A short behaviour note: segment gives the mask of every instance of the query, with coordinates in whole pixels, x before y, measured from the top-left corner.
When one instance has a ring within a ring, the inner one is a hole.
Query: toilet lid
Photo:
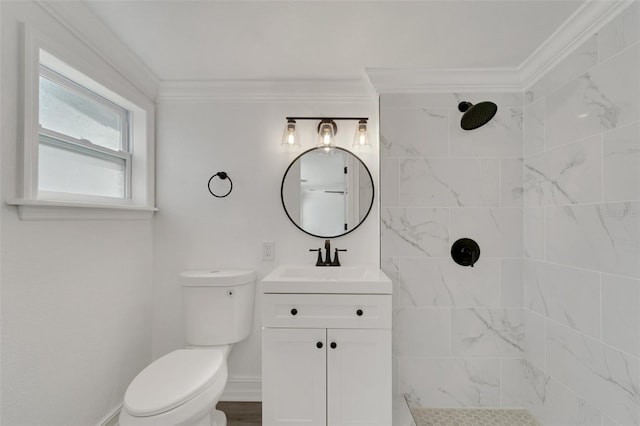
[[[215,381],[224,369],[224,349],[181,349],[170,353],[155,361],[138,374],[129,386],[124,397],[124,405],[128,412],[135,416],[150,416],[162,413],[172,409],[188,401]]]

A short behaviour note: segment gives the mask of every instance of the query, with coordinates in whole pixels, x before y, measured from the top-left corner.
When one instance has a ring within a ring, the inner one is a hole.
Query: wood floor
[[[228,423],[227,426],[258,426],[262,425],[261,416],[262,418],[262,411],[261,402],[219,402],[216,407],[217,409],[222,411],[226,414]]]

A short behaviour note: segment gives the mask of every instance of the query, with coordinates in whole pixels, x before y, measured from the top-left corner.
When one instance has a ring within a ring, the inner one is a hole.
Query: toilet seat
[[[174,351],[156,360],[136,376],[129,386],[124,397],[124,407],[129,414],[138,417],[154,416],[171,410],[186,403],[214,384],[219,379],[226,381],[226,368],[225,349],[220,347],[201,349],[182,349]]]

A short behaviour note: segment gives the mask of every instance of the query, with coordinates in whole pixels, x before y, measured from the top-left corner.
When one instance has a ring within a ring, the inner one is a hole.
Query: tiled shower
[[[394,392],[405,395],[411,405],[426,408],[527,408],[545,425],[640,425],[640,44],[640,14],[637,3],[586,40],[523,93],[419,93],[383,94],[380,101],[381,155],[381,248],[383,268],[394,281]],[[498,104],[498,115],[484,127],[468,133],[460,128],[459,101],[478,102],[488,100]],[[448,254],[452,243],[462,237],[472,238],[480,244],[481,258],[473,268],[456,265]]]

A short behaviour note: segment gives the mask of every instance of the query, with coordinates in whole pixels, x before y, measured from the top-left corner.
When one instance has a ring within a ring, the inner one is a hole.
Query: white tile
[[[381,157],[390,156],[395,157],[420,156],[448,156],[448,134],[449,114],[447,109],[415,108],[404,108],[400,109],[386,108],[381,111],[380,128]]]
[[[526,308],[524,311],[525,335],[524,347],[525,349],[525,358],[531,363],[543,371],[546,369],[546,324],[545,317]]]
[[[602,313],[603,341],[639,358],[640,356],[640,280],[602,274]]]
[[[501,407],[506,408],[523,408],[530,409],[525,392],[526,386],[524,379],[524,368],[523,364],[525,361],[521,359],[503,359],[501,362]]]
[[[399,361],[398,357],[393,357],[392,360],[392,394],[395,395],[399,394]]]
[[[524,107],[523,124],[524,145],[523,148],[524,157],[526,158],[544,151],[545,145],[544,136],[545,138],[545,98],[543,97]]]
[[[450,122],[450,155],[456,157],[496,157],[521,158],[523,154],[523,136],[522,129],[523,113],[521,107],[504,107],[498,106],[498,110],[493,119],[483,126],[477,129],[469,131],[463,130],[460,125],[460,118],[462,114],[456,119],[452,118]]]
[[[523,307],[524,297],[524,280],[523,259],[519,258],[508,258],[504,259],[501,259],[501,277],[500,306],[505,307]]]
[[[542,424],[556,426],[583,425],[598,425],[600,413],[590,406],[575,393],[525,360],[502,360],[502,403],[504,407],[522,407],[528,409]]]
[[[545,116],[545,141],[547,149],[570,143],[598,133],[622,126],[640,119],[640,48],[636,46],[625,51],[577,78],[547,98]]]
[[[426,408],[487,407],[499,407],[500,367],[500,360],[488,359],[445,359],[401,358],[400,363],[400,392],[406,395],[411,404]]]
[[[577,425],[582,426],[600,426],[602,423],[602,413],[596,408],[591,405],[587,402],[583,400],[579,400],[578,411],[578,420]]]
[[[410,158],[400,159],[400,170],[399,199],[400,206],[441,207],[463,207],[499,206],[499,161],[495,159]]]
[[[636,122],[605,133],[603,139],[603,201],[617,201],[640,200],[640,122]]]
[[[491,101],[495,103],[499,106],[508,107],[521,107],[523,100],[523,95],[519,92],[449,92],[441,93],[385,93],[380,96],[380,103],[382,108],[455,108],[456,112],[458,104],[463,101],[470,102],[474,104],[484,101]]]
[[[617,422],[609,417],[604,415],[603,414],[602,425],[603,426],[621,426],[619,422]]]
[[[459,103],[464,101],[476,104],[485,101],[490,101],[496,103],[500,109],[500,107],[513,107],[518,108],[522,106],[523,96],[521,92],[497,92],[493,93],[489,92],[457,92],[453,94],[458,104]]]
[[[545,230],[544,208],[540,207],[535,208],[524,208],[524,256],[528,258],[541,260],[544,259],[544,243]]]
[[[448,209],[408,208],[382,208],[381,213],[381,254],[383,258],[403,256],[415,256],[419,257],[428,256],[447,256],[449,252],[448,242],[449,236],[448,228],[449,222]]]
[[[453,356],[468,357],[503,357],[522,358],[524,354],[524,326],[523,313],[521,308],[502,309],[498,308],[453,308],[451,314],[451,352]]]
[[[599,61],[603,62],[615,54],[620,52],[640,40],[640,5],[634,1],[631,5],[606,25],[598,32],[599,43]]]
[[[458,104],[457,98],[454,93],[448,93],[385,93],[380,95],[380,104],[382,109],[395,108],[409,108],[413,109],[428,108],[444,108],[449,109]]]
[[[548,321],[547,328],[548,373],[571,388],[577,390],[586,400],[597,404],[604,414],[616,419],[626,425],[640,425],[640,360],[629,356],[610,347],[561,325]]]
[[[395,308],[393,316],[393,356],[449,356],[449,310],[445,308],[423,308],[407,307],[405,308]]]
[[[500,159],[500,207],[523,207],[523,159]]]
[[[405,287],[401,280],[399,272],[399,258],[381,258],[381,269],[390,279],[393,285],[392,306],[395,307],[412,306],[410,295],[407,295],[404,290]]]
[[[401,286],[399,291],[403,296],[404,302],[411,306],[497,306],[500,298],[500,264],[499,259],[487,259],[471,268],[458,265],[448,256],[447,258],[401,258],[399,265],[399,274]]]
[[[618,203],[556,207],[546,207],[545,212],[545,242],[546,259],[553,262],[638,278],[640,278],[640,210],[640,202]]]
[[[597,64],[598,59],[597,40],[597,36],[592,36],[571,53],[550,71],[546,74],[531,87],[527,91],[525,95],[525,103],[535,101],[549,94],[568,82],[573,78],[585,72]]]
[[[451,208],[451,244],[460,238],[470,238],[475,240],[480,247],[481,253],[479,262],[482,262],[483,257],[521,257],[523,249],[523,210],[519,208]]]
[[[383,207],[400,207],[398,196],[399,192],[399,159],[395,157],[380,157],[380,205]]]
[[[531,310],[596,338],[600,338],[600,278],[599,273],[537,261],[526,261],[525,266],[525,306]]]
[[[392,405],[392,411],[393,413],[392,418],[392,422],[393,426],[416,426],[415,422],[404,397],[395,393],[393,394]]]
[[[597,135],[581,142],[557,148],[529,158],[525,162],[524,193],[527,206],[561,205],[601,201],[602,182],[602,153],[601,136]]]

